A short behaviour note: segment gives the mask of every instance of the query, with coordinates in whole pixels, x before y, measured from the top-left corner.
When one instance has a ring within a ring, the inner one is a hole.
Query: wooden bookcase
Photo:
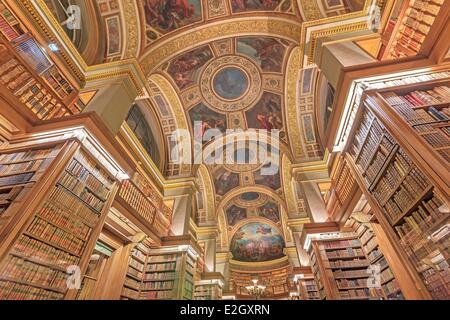
[[[209,273],[202,273],[200,278],[201,280],[195,281],[194,294],[194,300],[222,300],[222,294],[224,279],[221,273],[207,272]]]
[[[422,293],[424,298],[428,293],[434,299],[448,299],[450,295],[448,283],[450,277],[448,263],[449,259],[448,246],[448,237],[450,233],[447,226],[449,220],[448,207],[448,193],[441,193],[442,187],[437,188],[422,163],[418,164],[416,154],[411,156],[410,149],[402,148],[415,141],[412,136],[403,137],[400,145],[398,132],[387,130],[385,123],[377,116],[385,106],[375,105],[372,99],[368,98],[367,102],[362,110],[359,123],[351,140],[351,144],[348,149],[347,159],[351,162],[360,185],[371,201],[371,205],[377,218],[387,233],[400,244],[398,254],[403,257],[402,249],[415,271],[410,272],[421,289],[423,280],[428,292]],[[432,154],[421,154],[427,159],[426,163],[434,163]],[[397,118],[389,121],[399,120],[396,126],[401,127],[401,120]]]
[[[435,29],[437,29],[435,22],[439,15],[445,20],[448,8],[445,0],[413,0],[409,1],[397,1],[393,7],[389,20],[381,38],[381,47],[378,58],[381,60],[388,59],[393,59],[414,56],[420,53],[423,45],[429,35],[433,35]]]
[[[297,291],[294,297],[298,295],[298,300],[320,300],[319,290],[316,282],[314,276],[312,269],[309,267],[300,267],[298,268],[294,268],[293,273],[293,281],[296,287]]]
[[[166,246],[155,249],[138,246],[133,249],[129,260],[129,264],[121,296],[123,300],[194,300],[194,279],[196,276],[197,253],[189,247],[183,248],[180,247]]]
[[[404,298],[398,283],[394,275],[379,246],[377,238],[372,227],[372,223],[368,222],[361,222],[352,217],[346,222],[345,227],[353,229],[360,240],[364,251],[368,259],[370,265],[379,267],[380,275],[381,276],[380,283],[383,293],[383,299],[390,300],[403,300]],[[369,219],[372,217],[367,215]]]
[[[346,232],[324,239],[313,239],[309,251],[311,258],[312,267],[319,292],[319,299],[336,300],[346,300],[383,299],[381,289],[375,288],[368,286],[367,278],[369,278],[368,268],[370,265],[369,260],[365,253],[361,242],[356,234],[352,232]]]
[[[121,296],[121,300],[138,300],[140,297],[140,291],[143,284],[145,267],[149,250],[146,246],[140,244],[131,250],[128,267],[126,274],[122,291]]]
[[[106,216],[117,190],[117,177],[112,168],[114,167],[88,136],[81,140],[77,139],[61,140],[57,142],[40,142],[32,138],[28,143],[21,141],[16,144],[12,143],[0,151],[0,161],[3,174],[0,178],[3,210],[1,216],[2,224],[0,254],[0,299],[72,299],[76,291],[68,288],[68,266],[75,266],[79,268],[81,278],[86,270],[92,252]]]
[[[70,83],[38,42],[22,25],[3,1],[0,1],[0,92],[13,107],[20,108],[22,113],[29,113],[40,120],[58,118],[83,112],[84,106],[78,102],[78,91],[75,84]]]

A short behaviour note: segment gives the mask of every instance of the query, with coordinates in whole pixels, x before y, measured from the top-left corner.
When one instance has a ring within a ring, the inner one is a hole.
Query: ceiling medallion
[[[200,89],[203,96],[208,105],[212,108],[222,112],[234,112],[250,108],[260,97],[262,93],[262,80],[259,69],[252,61],[244,57],[232,55],[233,56],[222,56],[210,62],[206,67],[201,77],[200,84]]]
[[[234,203],[240,206],[245,208],[254,207],[254,208],[259,207],[265,204],[269,199],[269,197],[265,194],[257,192],[251,191],[253,192],[247,192],[243,193],[239,196],[234,199]]]

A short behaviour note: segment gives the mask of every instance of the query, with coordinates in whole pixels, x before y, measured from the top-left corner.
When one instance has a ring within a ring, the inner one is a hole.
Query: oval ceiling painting
[[[284,240],[276,228],[264,223],[258,222],[251,222],[241,227],[234,235],[231,241],[230,251],[233,253],[233,259],[244,262],[258,262],[274,260],[284,256],[283,250],[285,246]]]

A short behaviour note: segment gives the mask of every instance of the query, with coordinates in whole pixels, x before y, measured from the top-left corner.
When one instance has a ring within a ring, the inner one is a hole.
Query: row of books
[[[430,200],[426,201],[422,201],[420,205],[409,215],[405,217],[403,223],[394,227],[400,237],[403,237],[413,230],[417,229],[420,230],[427,231],[430,227],[434,226],[437,222],[441,221],[445,214],[446,213],[440,213],[439,208],[443,203],[441,199],[435,195]]]
[[[408,209],[423,197],[423,193],[429,186],[425,178],[418,169],[414,168],[410,172],[403,180],[400,186],[390,198],[386,202],[383,207],[389,218],[391,222],[397,221],[404,213]]]
[[[402,57],[415,55],[420,49],[422,44],[430,30],[430,28],[440,10],[440,6],[444,0],[422,1],[424,0],[412,0],[401,22],[399,32],[396,36],[396,40],[390,52],[392,56],[397,58]],[[422,36],[413,36],[418,32]],[[423,9],[429,6],[431,7],[427,10]]]
[[[38,262],[42,261],[52,265],[59,266],[64,268],[71,265],[78,265],[80,261],[79,257],[72,255],[65,251],[59,249],[47,244],[32,238],[25,235],[22,235],[14,245],[11,251],[11,255],[17,255],[38,261]]]
[[[92,175],[88,169],[79,162],[77,160],[73,160],[71,164],[68,166],[67,171],[74,176],[80,181],[86,184],[89,189],[94,191],[102,198],[107,198],[109,191],[108,187],[103,184],[100,180],[98,180],[96,176]]]
[[[67,273],[63,271],[46,267],[26,260],[18,257],[11,256],[3,266],[0,272],[2,278],[13,279],[17,279],[24,282],[46,287],[58,289],[64,288],[66,285],[67,277]]]
[[[370,83],[371,89],[380,89],[401,86],[415,84],[427,82],[429,81],[445,79],[450,77],[450,71],[443,71],[439,72],[422,73],[424,72],[413,74],[409,74],[405,76],[394,79],[391,79],[383,81],[378,81],[374,83]]]
[[[33,173],[25,173],[8,176],[0,177],[0,187],[5,186],[10,186],[24,184],[31,182],[32,182],[32,178],[34,177],[35,173],[31,172]]]
[[[367,287],[367,279],[360,278],[357,278],[353,279],[337,279],[336,282],[339,289],[347,290],[349,289],[361,287]]]
[[[0,32],[9,40],[7,41],[12,41],[18,38],[23,32],[19,26],[18,24],[19,24],[16,18],[15,17],[11,12],[5,5],[5,4],[0,2]]]
[[[76,236],[69,233],[38,217],[35,217],[32,222],[27,229],[27,232],[43,240],[60,247],[63,248],[76,255],[78,255],[82,252],[85,242]]]
[[[387,268],[383,270],[380,275],[381,277],[381,281],[383,284],[388,282],[394,279],[394,275],[390,268]]]
[[[160,263],[171,262],[176,261],[179,255],[175,254],[170,254],[166,255],[160,255],[156,256],[154,255],[150,255],[148,258],[148,263]]]
[[[173,281],[158,281],[160,282],[155,281],[149,282],[145,282],[142,287],[142,290],[173,290],[175,283],[175,281],[171,280]]]
[[[139,298],[142,300],[169,300],[173,298],[173,294],[172,291],[144,291],[146,292],[142,292],[139,294]]]
[[[350,268],[363,268],[368,266],[368,261],[365,259],[355,259],[351,260],[345,260],[329,261],[329,268],[341,269]]]
[[[133,267],[139,271],[142,272],[144,271],[144,264],[139,262],[138,261],[134,259],[130,259],[130,261],[129,265]]]
[[[375,288],[364,288],[360,289],[340,290],[340,295],[341,299],[370,299],[378,297],[380,297],[380,291]]]
[[[95,178],[99,180],[106,188],[111,189],[111,187],[114,182],[109,175],[105,170],[101,169],[95,161],[91,159],[91,155],[88,155],[84,150],[80,150],[75,157],[74,161],[75,160],[80,163],[92,173],[95,174]],[[99,154],[95,154],[95,150],[88,150],[91,152],[93,157],[101,163],[105,165],[106,168],[109,168],[103,162],[105,161],[103,156]]]
[[[47,202],[52,204],[58,208],[60,214],[66,212],[76,216],[85,222],[90,225],[94,225],[98,222],[99,216],[98,212],[93,210],[82,201],[79,198],[62,187],[56,187],[50,194]]]
[[[131,267],[129,267],[127,273],[128,274],[129,274],[139,279],[142,279],[143,274],[137,270]]]
[[[172,262],[170,263],[165,263],[151,264],[147,264],[146,272],[163,271],[174,271],[176,270],[177,262]]]
[[[337,258],[344,258],[359,257],[364,256],[364,251],[363,253],[362,249],[351,248],[347,248],[347,249],[338,250],[327,252],[327,257],[332,259]]]
[[[40,288],[22,284],[10,281],[6,281],[0,280],[0,300],[61,300],[65,295],[61,293]]]
[[[348,240],[344,240],[328,241],[324,241],[320,244],[322,245],[324,249],[336,249],[349,247],[358,246],[360,245],[359,241],[356,239],[350,239]]]
[[[139,298],[139,292],[135,290],[133,290],[129,288],[124,287],[122,290],[122,297],[125,297],[131,299],[138,300]]]
[[[419,90],[413,91],[403,96],[398,95],[394,92],[390,92],[382,94],[385,100],[392,106],[400,104],[406,104],[411,106],[411,108],[428,105],[438,104],[445,103],[450,103],[450,88],[447,86],[437,86],[432,89],[428,90]]]
[[[64,98],[66,97],[74,91],[74,89],[66,79],[64,78],[55,65],[53,65],[53,66],[46,70],[42,75],[42,76],[52,88],[53,88],[60,98]]]
[[[146,256],[142,251],[135,248],[131,253],[132,257],[136,258],[141,261],[144,262],[146,258]]]
[[[33,161],[14,164],[0,165],[0,175],[11,175],[17,173],[32,171],[37,171],[41,166],[43,162],[43,160],[33,160]]]
[[[176,276],[174,272],[164,272],[160,273],[146,273],[144,276],[144,281],[165,281],[174,280]]]
[[[70,232],[83,240],[87,240],[91,234],[92,228],[77,217],[65,212],[57,207],[51,203],[45,203],[41,209],[38,213],[38,216],[43,218],[47,221],[49,221],[54,225]]]
[[[386,174],[381,177],[373,190],[373,194],[380,204],[384,204],[390,197],[393,190],[395,191],[400,185],[400,183],[409,172],[413,165],[411,159],[404,154],[403,150],[399,150],[395,155],[393,160],[386,169]]]
[[[6,164],[22,162],[31,161],[39,159],[48,158],[54,156],[58,149],[48,148],[50,149],[43,149],[29,150],[20,152],[12,153],[5,153],[0,155],[0,164]]]
[[[383,136],[381,140],[379,145],[375,145],[372,153],[367,156],[367,158],[363,160],[368,164],[364,167],[362,167],[364,173],[365,181],[369,186],[373,184],[378,175],[378,173],[383,167],[383,166],[390,155],[390,153],[394,145],[392,144],[387,136]]]
[[[141,193],[137,187],[128,180],[122,182],[119,192],[119,196],[132,208],[146,220],[151,223],[154,221],[154,217],[156,213],[156,208],[150,200]]]
[[[40,119],[45,119],[59,117],[66,115],[67,110],[60,101],[39,82],[31,73],[27,71],[27,68],[23,65],[8,52],[6,51],[9,58],[10,59],[0,65],[0,83],[4,86],[27,107]]]
[[[126,277],[124,284],[127,287],[134,290],[139,291],[140,289],[141,282],[136,280],[136,279],[130,277]]]
[[[89,189],[86,188],[84,183],[83,183],[66,172],[61,178],[58,183],[65,188],[71,192],[77,197],[93,208],[98,212],[101,212],[105,201],[105,199],[101,199],[94,193]]]

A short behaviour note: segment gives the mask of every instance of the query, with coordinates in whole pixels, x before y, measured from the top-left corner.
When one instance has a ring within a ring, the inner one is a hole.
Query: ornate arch
[[[301,22],[285,18],[270,16],[256,16],[251,18],[247,17],[238,17],[226,18],[205,24],[193,29],[185,30],[170,37],[163,38],[160,42],[153,45],[139,58],[139,60],[145,74],[150,74],[161,64],[181,53],[192,49],[196,47],[213,41],[235,36],[264,35],[268,35],[278,37],[298,44],[301,30]]]

